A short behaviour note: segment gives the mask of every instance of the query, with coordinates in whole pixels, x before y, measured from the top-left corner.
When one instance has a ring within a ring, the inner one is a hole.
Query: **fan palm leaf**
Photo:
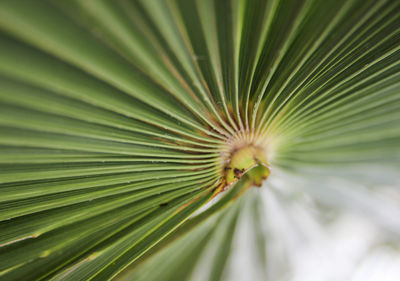
[[[396,201],[385,204],[373,194],[381,184],[398,197],[400,146],[400,5],[399,1],[367,0],[250,0],[159,0],[21,1],[3,0],[0,7],[0,280],[108,280],[116,277],[128,280],[245,280],[281,280],[289,268],[271,245],[289,242],[295,235],[276,236],[284,227],[274,224],[275,215],[289,226],[312,218],[303,197],[310,196],[322,213],[335,209],[368,210],[382,227],[395,236],[400,233],[400,224],[383,213],[400,214]],[[295,219],[284,216],[295,210],[299,212]],[[240,264],[248,270],[239,271]]]

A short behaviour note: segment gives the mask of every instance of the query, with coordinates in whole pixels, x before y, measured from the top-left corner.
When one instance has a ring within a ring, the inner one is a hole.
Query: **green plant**
[[[264,247],[266,243],[258,208],[268,187],[254,188],[269,176],[284,179],[295,176],[324,185],[328,176],[372,183],[374,172],[399,171],[400,147],[400,2],[368,0],[289,0],[275,1],[253,0],[230,0],[54,1],[2,0],[0,7],[0,280],[106,280],[114,277],[129,265],[133,265],[122,278],[142,280],[186,280],[195,270],[207,269],[206,280],[221,280],[223,274],[242,208],[254,236],[255,249]],[[196,266],[201,249],[208,249],[212,258]],[[204,212],[198,210],[216,196],[221,199]],[[260,250],[258,261],[268,262],[265,253]],[[394,184],[395,177],[385,179]]]

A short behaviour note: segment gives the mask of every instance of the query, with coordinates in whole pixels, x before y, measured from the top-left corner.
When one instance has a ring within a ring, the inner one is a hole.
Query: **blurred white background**
[[[281,281],[400,281],[400,177],[396,170],[383,167],[364,166],[347,169],[330,171],[331,175],[323,174],[316,170],[304,171],[298,173],[275,171],[259,191],[262,197],[260,212],[264,218],[263,228],[266,239],[265,249],[267,265],[257,264],[253,254],[260,250],[255,242],[246,218],[240,219],[233,257],[228,275],[224,280],[265,280],[265,269],[269,280]]]

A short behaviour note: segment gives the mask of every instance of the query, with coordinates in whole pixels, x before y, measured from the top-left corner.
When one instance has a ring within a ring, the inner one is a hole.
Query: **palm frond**
[[[106,280],[116,277],[122,270],[131,265],[121,278],[127,280],[239,280],[244,272],[251,274],[248,280],[281,280],[285,267],[268,240],[270,229],[285,231],[291,229],[267,223],[269,204],[279,206],[271,210],[283,216],[288,212],[278,202],[310,195],[321,212],[332,209],[352,209],[352,199],[362,198],[355,212],[365,207],[389,233],[399,233],[399,223],[388,219],[388,213],[400,213],[396,203],[388,203],[390,212],[373,206],[384,202],[367,192],[384,184],[398,197],[400,146],[400,2],[387,0],[222,0],[127,0],[53,1],[5,0],[0,2],[0,280]],[[305,221],[312,221],[311,210],[299,205]],[[247,249],[247,271],[238,270]],[[261,189],[250,188],[268,177]],[[289,217],[287,225],[299,223]]]

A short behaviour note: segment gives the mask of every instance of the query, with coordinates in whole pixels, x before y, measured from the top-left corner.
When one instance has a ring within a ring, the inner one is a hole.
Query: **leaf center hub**
[[[269,176],[270,172],[269,167],[267,163],[267,159],[263,147],[253,143],[241,143],[241,144],[232,146],[228,153],[225,154],[222,160],[223,164],[224,185],[224,189],[234,183],[238,181],[242,176],[246,174],[255,185],[261,186],[261,182]]]

